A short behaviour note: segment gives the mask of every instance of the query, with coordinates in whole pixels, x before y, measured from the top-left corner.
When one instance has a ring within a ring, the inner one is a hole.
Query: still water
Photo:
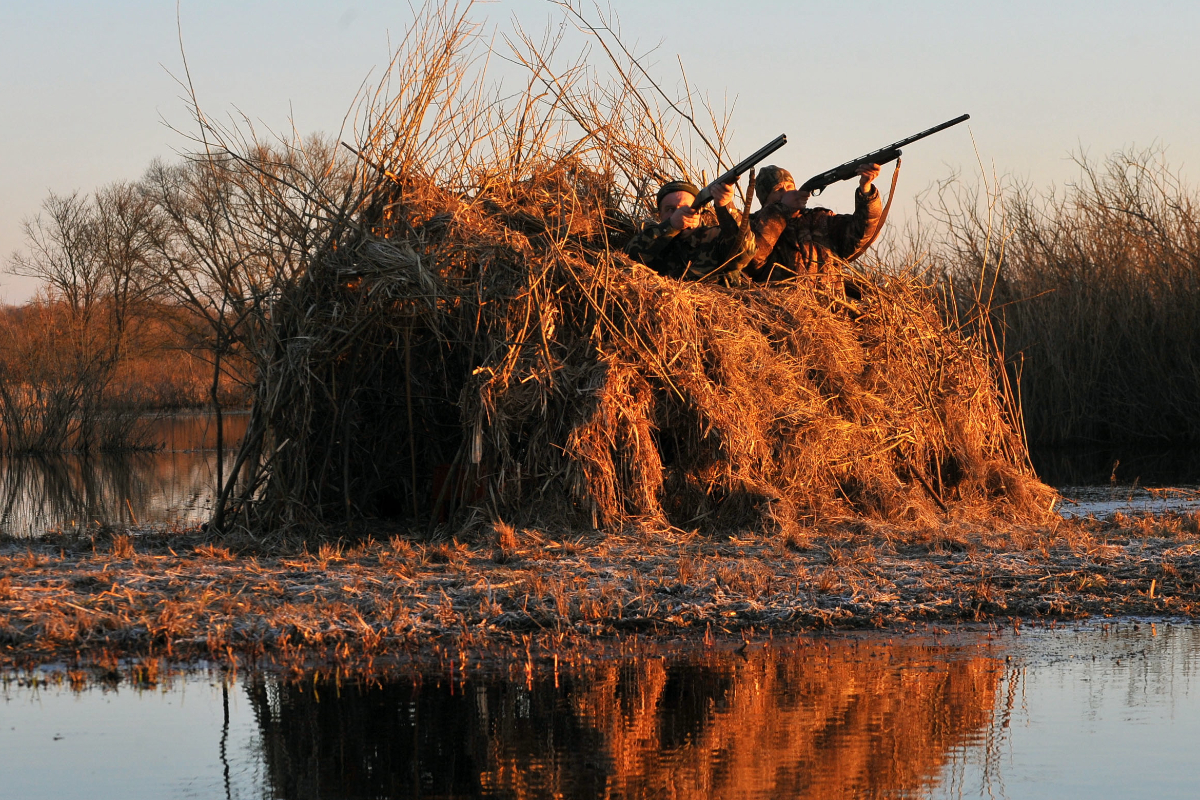
[[[1059,487],[1060,499],[1055,508],[1059,514],[1067,518],[1093,516],[1099,519],[1107,518],[1117,513],[1131,514],[1161,514],[1169,512],[1187,513],[1200,511],[1200,489],[1195,486],[1155,487],[1113,485],[1109,486],[1071,486]]]
[[[0,460],[0,534],[16,536],[38,535],[50,531],[75,531],[97,526],[196,524],[209,518],[216,478],[216,425],[212,416],[205,414],[163,415],[146,420],[146,437],[159,448],[152,452],[87,456],[72,454],[55,457],[14,457]],[[226,415],[224,425],[226,469],[231,466],[249,417],[244,412]]]
[[[956,633],[939,639],[877,636],[801,638],[737,653],[727,648],[697,648],[664,656],[614,657],[556,672],[495,667],[457,681],[433,675],[371,684],[194,674],[151,689],[45,687],[9,680],[0,699],[0,796],[7,798],[597,798],[1195,798],[1200,786],[1200,627],[1127,622],[1056,630]]]

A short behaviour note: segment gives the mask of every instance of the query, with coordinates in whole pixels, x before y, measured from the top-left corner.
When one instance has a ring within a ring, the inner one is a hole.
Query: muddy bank
[[[0,542],[0,663],[10,667],[54,660],[95,663],[122,658],[202,659],[298,669],[320,661],[354,668],[462,653],[499,655],[536,648],[616,646],[632,632],[651,639],[753,637],[780,632],[871,627],[907,631],[925,624],[1074,618],[1096,615],[1196,616],[1200,611],[1200,515],[1192,514],[1071,521],[1041,527],[954,525],[918,532],[849,522],[788,539],[748,534],[709,536],[672,529],[640,530],[624,536],[580,533],[561,537],[531,530],[499,531],[492,541],[425,543],[381,530],[359,541],[274,552],[243,551],[196,533],[158,533]]]

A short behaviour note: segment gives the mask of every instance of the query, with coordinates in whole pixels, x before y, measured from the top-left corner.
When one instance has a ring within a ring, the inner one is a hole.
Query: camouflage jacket
[[[644,221],[624,248],[627,254],[664,276],[686,280],[725,279],[740,271],[755,253],[755,236],[747,225],[743,230],[740,213],[731,206],[716,206],[717,225],[703,224],[695,228],[676,231],[668,222]]]
[[[745,273],[755,281],[785,280],[800,274],[818,274],[828,272],[838,261],[846,259],[873,237],[879,225],[882,209],[879,190],[872,186],[870,194],[855,190],[855,211],[851,214],[837,214],[826,208],[813,208],[796,211],[780,203],[771,204],[751,215],[751,226],[756,238],[756,252],[745,268]]]

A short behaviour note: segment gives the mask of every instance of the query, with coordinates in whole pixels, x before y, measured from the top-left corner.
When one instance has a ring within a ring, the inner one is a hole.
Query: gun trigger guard
[[[810,196],[813,197],[819,196],[823,191],[825,187],[823,187],[812,190],[810,193]]]

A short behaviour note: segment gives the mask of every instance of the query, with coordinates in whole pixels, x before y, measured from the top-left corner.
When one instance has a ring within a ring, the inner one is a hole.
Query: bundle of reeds
[[[786,531],[817,519],[865,514],[890,520],[927,520],[942,513],[1036,515],[1048,509],[1050,492],[1035,479],[987,347],[945,325],[934,294],[912,277],[852,274],[862,300],[850,302],[813,283],[729,287],[665,279],[619,254],[652,177],[690,170],[623,67],[617,89],[563,82],[532,45],[524,57],[534,77],[516,105],[461,105],[463,74],[438,54],[455,52],[463,20],[442,10],[426,21],[405,60],[395,100],[383,104],[359,141],[360,182],[336,210],[298,279],[282,288],[275,302],[249,431],[235,471],[243,486],[231,505],[253,529],[372,516],[399,516],[420,524],[488,518],[528,524],[618,527],[639,519],[690,527],[770,526]]]
[[[531,179],[462,196],[428,180],[406,180],[338,240],[273,310],[281,348],[257,390],[265,485],[250,501],[271,523],[384,514],[437,522],[467,507],[511,521],[619,526],[635,518],[663,518],[679,526],[795,525],[807,518],[867,514],[888,519],[924,519],[951,508],[1024,514],[1046,508],[1046,495],[1029,470],[985,350],[944,325],[934,295],[912,278],[853,275],[863,299],[845,302],[808,283],[733,288],[665,279],[614,251],[627,219],[611,202],[603,176],[561,162],[547,161]]]

